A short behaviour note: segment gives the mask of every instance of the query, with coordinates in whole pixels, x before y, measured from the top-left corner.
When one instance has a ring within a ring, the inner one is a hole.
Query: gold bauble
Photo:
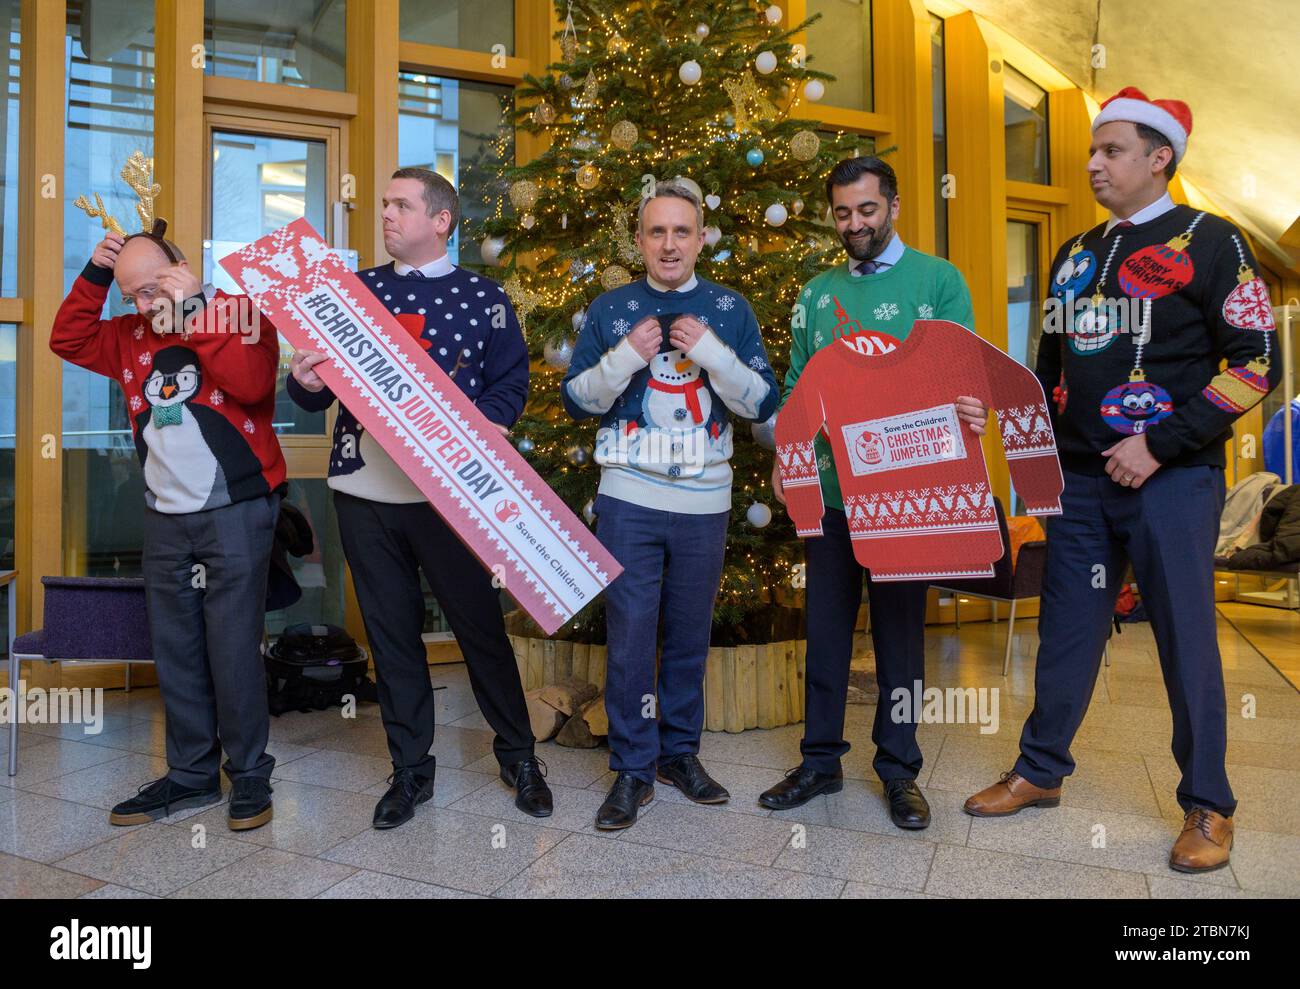
[[[573,35],[569,34],[565,34],[561,41],[561,49],[564,62],[572,63],[576,59],[578,51],[578,45],[577,38]]]
[[[589,163],[578,168],[576,172],[576,179],[578,186],[584,190],[590,190],[594,188],[599,184],[600,178],[600,171],[596,166]]]
[[[517,210],[529,210],[536,204],[539,193],[537,184],[527,179],[514,182],[509,189],[509,197],[512,204]]]
[[[801,130],[791,137],[789,145],[792,156],[798,160],[807,161],[816,157],[820,149],[820,139],[815,132],[807,130]]]
[[[627,269],[620,265],[614,264],[605,268],[601,276],[601,286],[607,290],[617,289],[631,282],[631,276]]]
[[[635,124],[628,120],[622,120],[613,125],[610,132],[610,140],[612,144],[621,149],[626,150],[632,148],[638,137],[638,130]]]
[[[547,126],[554,122],[556,116],[556,112],[553,106],[544,101],[536,105],[533,109],[532,114],[532,118],[535,123],[541,126]]]
[[[588,76],[584,78],[582,98],[587,104],[594,104],[598,98],[599,94],[599,84],[593,72],[589,72]]]

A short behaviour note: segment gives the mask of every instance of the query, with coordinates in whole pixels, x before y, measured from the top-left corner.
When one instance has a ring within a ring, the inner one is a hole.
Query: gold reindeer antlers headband
[[[92,218],[101,218],[102,227],[128,239],[144,236],[154,241],[173,264],[180,261],[164,237],[167,227],[166,220],[154,217],[154,201],[161,193],[161,187],[153,181],[153,158],[146,158],[139,149],[131,154],[120,173],[120,177],[137,195],[136,211],[141,222],[141,231],[128,236],[117,219],[108,213],[99,194],[94,194],[95,203],[93,207],[85,196],[79,196],[73,204]]]

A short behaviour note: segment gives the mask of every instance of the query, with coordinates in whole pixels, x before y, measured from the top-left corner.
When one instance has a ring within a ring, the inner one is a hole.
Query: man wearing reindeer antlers
[[[102,219],[107,232],[58,311],[51,331],[50,348],[67,361],[116,380],[123,390],[146,485],[143,570],[153,655],[166,716],[167,773],[112,809],[110,823],[133,826],[222,800],[220,769],[232,779],[228,821],[232,830],[256,829],[272,817],[267,697],[260,650],[269,560],[286,469],[272,425],[279,347],[275,329],[237,318],[239,300],[219,292],[207,297],[178,247],[163,237],[167,224],[153,217],[152,161],[136,153],[121,174],[141,198],[140,216],[146,230],[127,237],[112,216],[79,200],[78,205]],[[100,318],[113,280],[135,312],[106,320]]]

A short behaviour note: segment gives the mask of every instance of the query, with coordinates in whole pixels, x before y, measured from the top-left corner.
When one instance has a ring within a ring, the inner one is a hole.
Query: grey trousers
[[[280,496],[273,493],[216,509],[186,514],[165,514],[146,508],[142,564],[154,659],[165,711],[168,777],[184,786],[203,788],[218,786],[221,767],[233,781],[242,776],[269,778],[275,761],[266,751],[269,727],[265,671],[259,650],[264,624],[267,577]],[[223,746],[228,756],[223,768],[219,762]]]

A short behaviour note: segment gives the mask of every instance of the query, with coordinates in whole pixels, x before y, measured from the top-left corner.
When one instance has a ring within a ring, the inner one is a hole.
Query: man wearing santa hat
[[[1172,752],[1182,774],[1176,795],[1186,819],[1168,860],[1172,869],[1195,873],[1228,865],[1236,804],[1225,769],[1227,712],[1213,596],[1213,554],[1224,497],[1225,444],[1238,417],[1262,400],[1279,379],[1278,347],[1268,295],[1245,237],[1227,220],[1173,202],[1167,187],[1186,151],[1193,120],[1186,103],[1152,99],[1128,87],[1106,102],[1094,123],[1088,168],[1095,199],[1110,211],[1109,220],[1061,245],[1052,266],[1054,309],[1045,321],[1035,369],[1046,392],[1055,394],[1054,425],[1065,478],[1061,517],[1049,518],[1034,709],[1024,726],[1016,766],[964,805],[974,817],[1006,816],[1029,806],[1056,807],[1064,778],[1075,770],[1069,747],[1089,707],[1126,562],[1131,562],[1155,637],[1173,720]]]

